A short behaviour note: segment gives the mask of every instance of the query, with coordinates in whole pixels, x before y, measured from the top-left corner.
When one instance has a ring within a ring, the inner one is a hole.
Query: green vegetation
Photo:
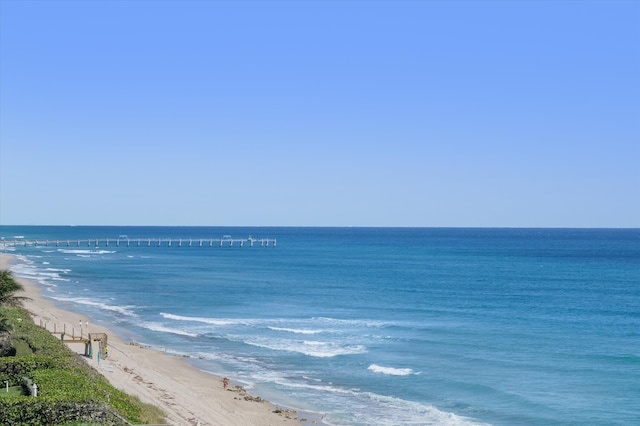
[[[25,395],[23,391],[22,386],[10,386],[12,387],[8,387],[8,392],[6,387],[1,389],[0,390],[0,399],[3,398],[7,397],[20,396]]]
[[[13,277],[11,272],[7,270],[0,270],[0,306],[14,306],[18,305],[20,301],[25,299],[24,297],[16,296],[15,293],[23,290],[23,286],[16,281]]]
[[[11,392],[7,393],[5,388],[0,388],[0,424],[23,425],[116,425],[164,423],[164,414],[156,407],[143,403],[137,399],[111,386],[105,378],[89,365],[77,354],[67,348],[61,341],[44,329],[34,324],[26,310],[16,305],[11,297],[4,300],[0,290],[0,323],[3,327],[0,354],[11,354],[0,357],[0,386],[8,380]],[[32,389],[28,383],[36,383],[38,387],[38,397],[30,396]],[[4,288],[4,280],[0,287]]]

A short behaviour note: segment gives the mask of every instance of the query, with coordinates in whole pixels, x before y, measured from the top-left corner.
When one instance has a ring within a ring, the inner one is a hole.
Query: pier
[[[45,239],[4,239],[0,240],[0,245],[3,247],[32,246],[36,247],[40,246],[49,247],[86,247],[90,248],[107,247],[118,247],[122,246],[131,247],[242,247],[246,246],[251,247],[257,246],[262,247],[276,247],[277,242],[276,239],[261,238],[237,238],[225,237],[216,239],[212,238],[136,238],[122,237],[120,238],[101,238],[57,239],[53,240]]]

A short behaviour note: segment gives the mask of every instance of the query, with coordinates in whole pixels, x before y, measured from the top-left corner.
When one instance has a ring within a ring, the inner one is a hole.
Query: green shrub
[[[21,357],[22,356],[28,356],[33,354],[33,352],[30,347],[25,341],[21,340],[13,340],[13,345],[16,351],[15,356]]]
[[[27,357],[6,357],[0,358],[0,382],[9,381],[9,385],[17,385],[21,383],[24,376],[29,376],[35,370],[52,368],[57,366],[55,359],[48,357],[42,357],[31,356]]]
[[[92,402],[85,403],[53,401],[44,398],[22,397],[18,397],[11,399],[5,399],[0,406],[0,424],[6,425],[19,426],[57,425],[75,423],[79,421],[105,425],[127,425],[127,422],[103,404]]]

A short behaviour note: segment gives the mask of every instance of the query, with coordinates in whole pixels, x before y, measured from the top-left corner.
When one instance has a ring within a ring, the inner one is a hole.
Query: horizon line
[[[429,226],[411,225],[115,225],[93,224],[74,225],[72,224],[0,224],[0,227],[6,226],[19,227],[104,227],[118,228],[130,227],[187,228],[363,228],[369,228],[388,229],[392,228],[401,229],[595,229],[618,229],[639,230],[640,226],[590,226],[586,227],[576,226],[477,226],[453,225],[441,226],[433,225]]]

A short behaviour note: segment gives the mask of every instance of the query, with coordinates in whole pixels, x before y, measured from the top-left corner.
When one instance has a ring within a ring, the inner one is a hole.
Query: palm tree
[[[24,290],[23,286],[15,280],[10,270],[2,270],[0,273],[0,305],[16,305],[21,301],[29,298],[24,297],[16,296],[15,295],[16,292]]]
[[[15,293],[24,290],[23,286],[15,280],[10,271],[6,270],[2,270],[0,273],[0,307],[7,305],[13,306],[28,298],[16,296]],[[15,355],[16,351],[11,342],[11,333],[13,330],[13,325],[11,320],[3,316],[0,316],[0,356],[6,356]]]

